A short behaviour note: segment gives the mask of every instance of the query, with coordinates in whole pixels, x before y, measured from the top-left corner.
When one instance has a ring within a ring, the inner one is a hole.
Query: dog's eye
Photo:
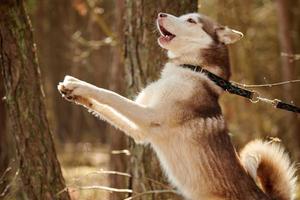
[[[187,22],[196,24],[196,21],[194,19],[190,18],[189,19],[188,17]]]

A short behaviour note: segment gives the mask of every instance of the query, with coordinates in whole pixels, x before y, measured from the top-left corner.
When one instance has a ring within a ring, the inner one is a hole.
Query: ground
[[[61,163],[63,174],[66,180],[66,184],[69,188],[70,193],[72,200],[105,200],[109,199],[109,192],[104,187],[109,187],[108,176],[109,167],[108,165],[110,153],[107,145],[100,144],[80,143],[66,143],[63,148],[59,148],[58,155],[59,159]],[[300,188],[298,184],[297,197],[300,197]]]
[[[95,186],[109,186],[107,174],[104,172],[108,170],[109,152],[108,147],[102,144],[96,145],[98,144],[82,143],[67,143],[63,148],[59,148],[58,156],[62,166],[62,170],[66,181],[66,185],[70,188],[70,193],[73,200],[107,200],[109,195],[108,191],[101,189],[95,189],[94,185]]]

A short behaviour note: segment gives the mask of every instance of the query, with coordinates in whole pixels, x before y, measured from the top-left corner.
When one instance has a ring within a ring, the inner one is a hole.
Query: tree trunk
[[[7,139],[6,130],[6,114],[4,104],[4,100],[5,96],[4,92],[4,88],[3,84],[0,84],[0,174],[2,174],[5,169],[6,167],[7,169],[7,157],[5,149],[6,149],[6,143]],[[0,77],[1,81],[3,79],[0,73]]]
[[[155,34],[154,29],[156,31],[155,22],[158,12],[168,12],[175,15],[180,15],[189,12],[197,11],[197,0],[180,0],[176,1],[168,0],[160,0],[156,1],[146,0],[126,0],[126,6],[125,41],[125,71],[127,75],[128,87],[128,94],[132,97],[138,93],[146,84],[157,78],[166,60],[165,52],[158,47],[157,40],[158,34]],[[131,157],[128,166],[128,171],[132,176],[131,180],[128,187],[139,193],[152,190],[163,189],[169,189],[167,182],[160,168],[160,165],[156,157],[150,148],[137,145],[133,142],[130,142],[129,146],[131,153]],[[179,199],[174,195],[161,193],[159,194],[144,195],[139,199]]]
[[[14,137],[17,149],[17,154],[19,162],[19,174],[25,194],[25,199],[35,200],[60,199],[71,199],[66,191],[59,194],[65,187],[64,181],[56,154],[46,115],[42,88],[40,78],[40,73],[36,55],[36,48],[33,42],[31,27],[28,17],[25,11],[23,1],[17,0],[3,0],[0,5],[0,63],[6,97],[7,112],[10,124],[8,131]]]
[[[88,41],[97,40],[101,40],[107,36],[103,32],[96,22],[95,12],[89,7],[87,1],[83,0],[55,0],[49,1],[41,0],[36,3],[38,8],[34,14],[34,27],[37,38],[37,45],[40,50],[38,55],[42,67],[42,72],[47,75],[45,79],[46,86],[45,91],[48,97],[47,101],[50,123],[59,137],[61,142],[77,142],[81,141],[106,142],[106,136],[105,131],[106,127],[106,123],[102,122],[95,118],[91,118],[89,113],[84,109],[80,107],[75,107],[62,99],[54,86],[67,74],[86,80],[96,85],[106,88],[108,80],[107,65],[111,60],[110,45],[103,46],[98,49],[93,49],[86,44],[82,44],[73,38],[74,33],[81,33],[82,38]],[[106,11],[113,2],[105,1],[88,1],[91,2],[97,2],[94,7],[102,8]],[[106,12],[101,17],[105,18]],[[70,123],[75,121],[78,123]]]
[[[117,0],[114,10],[114,31],[116,34],[117,45],[113,48],[113,60],[112,65],[110,69],[110,82],[109,89],[116,92],[120,94],[124,94],[125,90],[124,84],[125,86],[124,74],[123,51],[124,31],[124,22],[123,24],[125,9],[125,0]],[[124,133],[118,130],[113,127],[109,127],[107,130],[110,138],[110,151],[117,153],[112,153],[110,157],[110,169],[114,171],[122,172],[126,172],[127,166],[128,155],[122,152],[121,150],[127,149],[127,138]],[[123,188],[127,187],[128,177],[115,175],[109,176],[110,182],[110,186],[114,188]],[[126,194],[122,193],[110,193],[110,200],[118,200],[126,198]]]
[[[292,31],[291,21],[292,13],[290,13],[291,7],[295,5],[291,1],[287,0],[277,0],[278,25],[279,31],[279,41],[281,48],[281,53],[284,53],[286,55],[281,56],[281,66],[282,76],[283,80],[291,80],[296,79],[295,74],[296,74],[295,61],[291,58],[294,54],[292,35],[293,29]],[[300,119],[297,114],[289,113],[285,113],[285,118],[286,123],[285,124],[286,132],[281,133],[281,137],[285,139],[288,143],[291,149],[294,149],[293,156],[299,160],[300,160],[299,146],[300,144],[299,135]],[[294,91],[292,84],[285,84],[284,87],[284,96],[286,101],[292,101],[297,99],[297,95]]]
[[[291,23],[289,9],[289,1],[287,0],[277,0],[278,19],[279,33],[279,40],[281,48],[281,52],[287,54],[286,56],[281,56],[282,67],[282,71],[283,79],[286,80],[290,80],[294,78],[295,69],[294,60],[289,57],[288,55],[294,55],[292,42]],[[285,99],[287,100],[291,100],[293,96],[292,92],[292,86],[291,84],[288,84],[284,85],[284,91]]]
[[[37,3],[37,5],[43,4],[43,14],[43,18],[36,19],[37,22],[42,20],[41,26],[37,28],[37,33],[42,32],[36,35],[41,35],[37,41],[38,46],[41,46],[41,50],[40,59],[43,65],[42,72],[47,75],[45,83],[46,93],[49,98],[47,101],[47,105],[49,105],[52,112],[50,116],[50,119],[53,124],[54,131],[62,142],[67,140],[73,136],[73,128],[70,119],[74,116],[74,112],[78,112],[78,108],[74,110],[71,105],[61,99],[59,94],[54,86],[63,78],[66,73],[70,73],[71,68],[74,64],[72,60],[73,53],[73,49],[71,45],[71,36],[74,31],[72,25],[73,25],[72,20],[74,13],[72,9],[72,0],[58,0],[46,1],[42,0]],[[78,127],[82,122],[82,120],[74,125]]]
[[[0,84],[0,177],[4,177],[0,179],[0,194],[2,194],[4,191],[6,187],[7,183],[7,177],[3,176],[3,175],[8,168],[9,160],[9,153],[11,150],[7,144],[8,140],[8,135],[6,129],[6,114],[4,102],[5,95],[4,92],[4,88],[3,84]],[[0,74],[0,80],[2,80],[3,79],[1,73]]]

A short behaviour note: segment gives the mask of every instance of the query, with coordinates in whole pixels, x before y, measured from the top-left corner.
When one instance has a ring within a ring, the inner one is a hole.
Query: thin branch
[[[115,41],[110,37],[105,38],[101,40],[86,40],[86,39],[82,37],[82,33],[80,31],[76,31],[72,36],[72,39],[79,44],[85,47],[86,47],[90,48],[94,50],[98,50],[101,47],[105,45],[110,45],[114,46],[115,45]]]
[[[10,184],[6,185],[6,186],[0,195],[0,197],[2,197],[6,196],[6,195],[8,191],[11,186],[11,184]]]
[[[87,0],[86,1],[86,2],[93,15],[95,16],[95,21],[97,24],[101,29],[105,35],[111,38],[115,38],[115,34],[113,32],[110,28],[105,21],[102,16],[102,13],[100,13],[97,11],[97,7],[95,7],[91,1]]]
[[[290,58],[288,59],[296,60],[300,60],[300,54],[290,54],[282,52],[281,55],[281,56],[286,57]]]
[[[152,194],[167,193],[173,193],[177,194],[178,193],[174,190],[150,190],[152,191],[148,191],[141,193],[139,193],[131,197],[126,198],[123,200],[130,200],[146,195]]]
[[[12,170],[12,167],[10,167],[6,168],[6,169],[3,173],[0,179],[0,186],[4,181],[4,179],[7,174]]]
[[[127,177],[131,178],[132,177],[130,174],[122,172],[115,171],[111,171],[99,170],[101,171],[96,171],[88,173],[80,177],[76,178],[73,179],[73,183],[69,184],[69,185],[57,193],[56,196],[58,196],[64,192],[68,191],[71,188],[75,188],[80,190],[97,189],[103,190],[111,192],[128,193],[134,193],[133,190],[129,189],[123,189],[113,188],[105,186],[79,186],[75,183],[90,175],[95,174],[103,174],[118,175]],[[166,190],[157,190],[149,191],[142,193],[137,193],[136,196],[131,197],[133,198],[147,194],[157,193],[168,192],[175,192],[175,190],[170,190],[172,189],[168,186],[160,182],[153,179],[149,178],[146,177],[146,179],[154,183],[162,186],[166,188]]]
[[[101,171],[92,172],[86,175],[87,177],[87,175],[96,174],[104,174],[117,175],[129,177],[131,177],[131,175],[127,173],[115,171],[109,171],[99,170]]]
[[[252,88],[267,87],[280,86],[293,83],[299,83],[300,81],[300,79],[295,79],[297,80],[292,80],[280,82],[273,83],[261,84],[252,84],[252,85],[237,83],[239,82],[230,81],[234,84],[241,87],[248,88]]]
[[[13,178],[10,182],[10,183],[6,185],[6,186],[0,195],[0,197],[2,197],[6,196],[6,195],[9,191],[9,190],[13,184],[16,180],[16,179],[19,174],[19,169],[18,168],[16,172],[15,173],[15,174]],[[9,170],[5,170],[9,172],[11,169],[11,167]]]
[[[112,149],[111,154],[124,154],[128,156],[131,155],[130,151],[126,149],[122,149],[124,150],[113,150]]]
[[[88,176],[95,174],[103,174],[118,175],[127,177],[131,177],[131,175],[127,173],[115,171],[109,171],[102,170],[98,171],[94,171],[86,174],[76,178],[71,179],[73,180],[73,183],[69,184],[71,185],[75,185],[75,182],[77,182]]]
[[[121,189],[113,188],[105,186],[74,186],[70,185],[56,194],[59,195],[63,192],[67,191],[68,189],[72,187],[80,190],[84,190],[95,189],[104,190],[109,192],[128,193],[134,193],[133,190],[127,189]],[[119,175],[128,177],[132,177],[131,176],[130,174],[116,171],[106,171],[102,170],[100,171],[92,172],[85,175],[81,177],[76,179],[76,180],[80,180],[85,177],[94,174],[108,174]],[[149,191],[142,193],[138,193],[134,196],[129,198],[130,199],[136,198],[143,195],[157,193],[167,193],[173,192],[171,193],[176,193],[176,191],[172,190],[152,190],[154,191]],[[145,178],[157,184],[159,184],[163,186],[165,186],[164,184],[152,179],[148,178]]]
[[[76,189],[83,190],[87,190],[96,189],[103,190],[111,192],[124,193],[134,193],[133,190],[129,189],[120,189],[104,186],[100,186],[97,185],[93,186],[85,186],[75,187]]]
[[[155,184],[159,185],[167,189],[173,189],[171,187],[165,184],[151,178],[145,177],[146,180],[150,181]]]
[[[99,170],[101,171],[92,172],[85,175],[86,176],[93,174],[104,174],[117,175],[129,177],[131,178],[132,176],[130,174],[122,172],[114,171],[109,171]],[[161,186],[167,189],[171,189],[171,186],[170,188],[167,184],[166,186],[165,184],[151,178],[145,177],[145,179],[153,183]]]
[[[113,171],[99,170],[101,171],[97,171],[91,172],[77,178],[75,178],[73,179],[73,183],[69,185],[75,185],[75,182],[77,182],[90,175],[97,174],[103,174],[116,175],[123,176],[131,178],[132,176],[130,174],[122,172],[114,171]],[[170,188],[167,184],[166,186],[165,184],[151,178],[145,177],[145,179],[155,184],[162,186],[167,189],[171,189]]]
[[[95,185],[93,186],[68,186],[63,189],[56,194],[56,196],[58,196],[64,192],[65,192],[72,188],[72,190],[91,190],[95,189],[107,191],[111,193],[113,192],[120,193],[134,193],[133,190],[129,189],[120,189],[104,186]]]

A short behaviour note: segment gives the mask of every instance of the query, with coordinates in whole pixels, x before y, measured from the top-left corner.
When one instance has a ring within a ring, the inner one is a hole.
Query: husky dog
[[[63,82],[58,85],[58,89],[66,99],[82,105],[101,116],[105,120],[131,137],[137,142],[149,144],[153,147],[170,182],[186,199],[193,200],[289,200],[294,199],[296,180],[295,169],[288,156],[279,145],[258,140],[251,142],[238,154],[232,144],[218,101],[219,97],[222,93],[222,89],[209,79],[205,74],[182,67],[182,64],[198,65],[226,80],[230,78],[230,66],[227,45],[236,42],[242,37],[242,33],[221,25],[207,17],[196,13],[188,14],[178,17],[164,13],[159,13],[157,19],[157,27],[160,33],[158,40],[159,45],[168,51],[169,60],[165,65],[158,80],[150,84],[138,94],[137,98],[133,101],[108,90],[100,88],[67,75]]]

